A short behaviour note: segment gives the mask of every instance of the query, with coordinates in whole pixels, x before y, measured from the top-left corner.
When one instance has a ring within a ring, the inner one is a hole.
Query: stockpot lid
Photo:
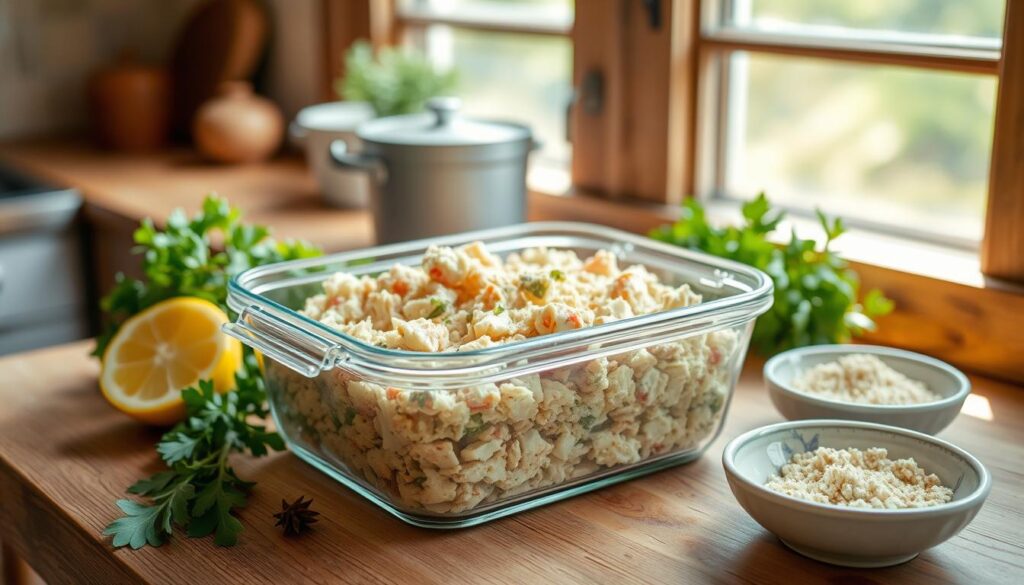
[[[463,117],[460,112],[461,99],[453,97],[430,99],[427,104],[428,112],[408,115],[386,117],[369,121],[359,126],[357,134],[361,140],[385,145],[408,146],[484,146],[533,141],[531,131],[527,126],[513,123],[472,119]]]

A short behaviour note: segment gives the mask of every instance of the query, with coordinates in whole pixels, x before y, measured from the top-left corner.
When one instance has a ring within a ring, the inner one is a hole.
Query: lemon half
[[[111,341],[105,352],[99,381],[103,395],[115,408],[147,424],[168,425],[184,418],[185,409],[179,390],[210,378],[219,392],[228,391],[234,384],[234,374],[241,365],[242,353],[240,342],[221,333],[221,326],[229,321],[227,315],[215,304],[198,298],[178,297],[157,303],[126,321]]]

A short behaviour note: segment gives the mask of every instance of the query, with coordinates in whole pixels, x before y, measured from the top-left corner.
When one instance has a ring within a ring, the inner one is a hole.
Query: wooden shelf
[[[85,212],[90,219],[107,228],[134,230],[140,220],[148,216],[160,222],[175,208],[196,211],[207,193],[217,192],[242,209],[247,220],[273,225],[276,236],[305,238],[332,251],[367,245],[372,242],[372,222],[368,211],[334,209],[323,203],[316,184],[300,158],[285,156],[260,164],[232,166],[217,165],[205,162],[189,148],[176,148],[149,154],[131,155],[102,151],[79,139],[42,139],[0,145],[0,159],[56,183],[77,188],[85,197]]]

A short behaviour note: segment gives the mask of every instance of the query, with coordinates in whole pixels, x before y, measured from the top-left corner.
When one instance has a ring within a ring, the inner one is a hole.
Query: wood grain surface
[[[160,468],[152,446],[159,436],[109,408],[96,388],[97,363],[87,357],[89,342],[0,358],[0,537],[51,583],[497,583],[752,583],[915,584],[968,583],[972,585],[1024,582],[1024,429],[1024,395],[1015,387],[975,377],[974,407],[989,406],[993,421],[963,414],[941,436],[977,455],[992,471],[995,488],[975,521],[958,536],[903,565],[879,570],[843,569],[808,560],[787,550],[737,506],[727,487],[719,458],[727,440],[746,430],[780,420],[763,389],[756,360],[749,361],[722,434],[703,457],[696,462],[471,529],[443,532],[408,527],[286,452],[258,460],[236,459],[240,475],[258,482],[250,506],[240,514],[245,529],[236,548],[218,548],[208,539],[175,538],[159,549],[113,550],[99,531],[119,514],[113,503],[133,480]],[[311,534],[287,540],[274,528],[272,516],[282,498],[312,497],[323,518]]]
[[[1024,14],[1024,1],[1006,2],[1006,16],[994,127],[994,133],[989,181],[989,194],[986,209],[985,237],[982,243],[981,258],[983,269],[987,275],[1024,282],[1024,104]]]

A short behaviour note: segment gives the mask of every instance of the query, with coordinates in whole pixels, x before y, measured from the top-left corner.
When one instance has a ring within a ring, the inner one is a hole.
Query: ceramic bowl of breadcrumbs
[[[817,420],[785,422],[752,430],[732,440],[724,449],[723,464],[730,487],[739,504],[763,527],[777,536],[787,547],[800,554],[825,563],[860,568],[882,567],[903,563],[957,535],[973,520],[991,490],[991,475],[976,458],[956,446],[926,434],[895,427],[854,421]]]
[[[956,368],[940,360],[918,353],[881,346],[839,344],[803,347],[778,354],[765,364],[764,376],[770,397],[777,410],[788,420],[837,419],[871,422],[905,428],[929,434],[936,434],[948,426],[958,415],[971,390],[969,379]]]

